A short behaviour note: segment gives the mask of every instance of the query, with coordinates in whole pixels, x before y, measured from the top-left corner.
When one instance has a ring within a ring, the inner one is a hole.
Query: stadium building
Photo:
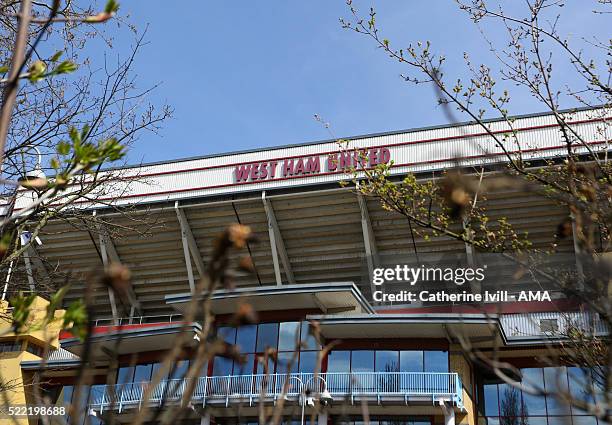
[[[440,237],[429,240],[416,235],[406,218],[383,209],[378,201],[357,195],[346,172],[360,159],[345,152],[334,140],[148,164],[114,171],[122,174],[116,185],[76,204],[82,214],[97,217],[98,233],[72,220],[52,220],[18,265],[26,272],[6,275],[1,307],[10,312],[7,300],[20,289],[35,289],[40,282],[51,280],[58,287],[72,282],[65,304],[86,297],[92,298],[91,339],[88,348],[93,367],[85,389],[75,400],[74,388],[85,347],[78,337],[51,327],[17,336],[3,331],[0,341],[0,370],[4,379],[18,384],[4,392],[14,406],[32,403],[30,381],[37,372],[45,395],[58,406],[77,401],[82,415],[77,422],[99,423],[111,413],[120,423],[129,423],[145,406],[179,403],[189,381],[183,376],[200,341],[202,322],[183,320],[198,279],[206,273],[215,237],[234,222],[250,226],[258,241],[245,247],[253,260],[253,273],[236,273],[234,286],[213,292],[209,306],[216,317],[214,332],[229,344],[236,344],[245,361],[219,355],[209,360],[196,380],[184,424],[258,423],[259,406],[275,407],[281,402],[284,423],[302,423],[314,417],[316,423],[364,423],[364,409],[374,424],[550,424],[596,425],[596,418],[559,402],[555,397],[538,397],[512,388],[465,353],[459,339],[467,340],[482,352],[520,368],[523,378],[548,389],[560,386],[576,392],[584,372],[570,365],[544,366],[537,358],[553,350],[569,321],[591,322],[602,336],[608,332],[598,319],[551,288],[546,299],[519,299],[521,291],[535,289],[528,283],[501,288],[500,298],[473,303],[449,300],[405,302],[375,299],[374,270],[395,264],[437,264],[443,258],[479,256],[463,243]],[[507,161],[499,148],[479,125],[462,124],[352,137],[348,146],[366,153],[369,166],[392,162],[391,175],[398,178],[410,172],[425,180],[452,168],[493,172]],[[507,217],[517,231],[528,232],[535,247],[546,247],[568,211],[539,194],[508,188],[485,199],[493,218]],[[519,141],[506,148],[535,164],[564,156],[565,149],[554,116],[543,114],[517,117],[513,124]],[[85,295],[86,273],[112,262],[120,262],[130,268],[133,285],[121,293],[107,288]],[[600,128],[610,116],[602,110],[580,110],[566,115],[594,152],[611,149]],[[150,382],[181,331],[190,333],[180,363],[151,390]],[[237,326],[228,322],[243,302],[248,302],[258,314],[258,323]],[[501,135],[509,132],[506,122],[488,121],[491,131]],[[31,199],[26,192],[20,192],[13,209],[24,208]],[[558,251],[573,256],[572,237],[559,244]],[[321,344],[338,341],[317,365]],[[259,360],[269,347],[278,351],[266,366]],[[116,237],[113,229],[130,227],[138,229]],[[34,306],[43,313],[48,301],[38,297]],[[434,286],[422,281],[419,289],[435,292]],[[315,340],[310,324],[315,322],[320,341]],[[111,352],[117,352],[118,366],[112,367]],[[50,334],[56,336],[49,348],[45,346]],[[0,423],[12,423],[4,415]]]

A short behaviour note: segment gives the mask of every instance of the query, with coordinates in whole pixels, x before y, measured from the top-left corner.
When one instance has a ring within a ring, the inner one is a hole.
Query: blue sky
[[[330,135],[312,116],[319,113],[330,124],[335,136],[340,137],[447,123],[446,119],[435,103],[432,88],[425,85],[416,87],[403,82],[399,76],[404,68],[384,56],[371,41],[341,28],[338,19],[349,14],[344,0],[240,0],[181,0],[177,3],[158,0],[121,1],[121,14],[141,29],[148,25],[147,44],[139,55],[134,69],[140,88],[161,84],[149,99],[154,103],[167,103],[175,109],[174,117],[165,124],[159,135],[145,133],[130,152],[129,163],[157,161],[231,151],[327,139]],[[391,41],[404,45],[417,40],[431,40],[435,50],[448,56],[447,75],[464,76],[463,51],[471,52],[476,60],[491,61],[486,46],[475,27],[451,0],[402,0],[354,1],[364,13],[373,4],[378,10],[378,21]],[[562,23],[575,39],[585,29],[607,40],[606,17],[595,17],[589,12],[596,2],[588,0],[569,0],[561,11],[565,17]],[[513,92],[512,114],[539,112],[543,110],[528,94]],[[119,48],[134,41],[128,34],[118,34],[115,39]],[[570,73],[560,69],[557,82],[571,81]],[[495,41],[501,40],[499,32],[491,35]]]

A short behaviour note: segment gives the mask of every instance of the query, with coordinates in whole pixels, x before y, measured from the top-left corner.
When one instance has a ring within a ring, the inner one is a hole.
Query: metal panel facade
[[[520,151],[524,159],[549,158],[565,154],[566,150],[561,133],[552,115],[517,118],[511,129],[505,121],[488,122],[489,130],[502,142],[504,149],[479,125],[469,124],[354,138],[342,146],[336,141],[331,141],[238,153],[135,167],[112,171],[128,178],[129,182],[120,182],[114,187],[107,187],[98,195],[103,201],[118,197],[117,204],[145,203],[251,191],[257,191],[334,182],[349,178],[346,169],[341,169],[350,155],[348,151],[363,150],[370,160],[369,166],[386,161],[393,161],[392,173],[424,172],[458,166],[470,166],[508,161],[503,151],[515,155]],[[610,113],[602,110],[588,110],[565,115],[567,120],[575,124],[571,127],[586,140],[593,151],[608,150],[607,138],[602,134],[603,118],[609,119]],[[22,192],[15,209],[22,209],[30,202],[26,192]],[[586,152],[586,147],[576,145],[575,153]],[[96,206],[83,202],[81,206]],[[510,135],[514,130],[516,138]]]

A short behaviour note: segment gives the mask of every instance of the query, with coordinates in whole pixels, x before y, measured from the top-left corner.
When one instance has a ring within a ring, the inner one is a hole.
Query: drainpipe
[[[447,425],[455,425],[455,414],[454,410],[451,405],[450,407],[445,404],[444,401],[440,400],[439,404],[443,411],[444,415],[444,424]]]

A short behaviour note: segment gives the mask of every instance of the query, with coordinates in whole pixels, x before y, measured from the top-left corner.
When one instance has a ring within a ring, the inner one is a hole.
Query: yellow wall
[[[473,395],[473,376],[472,369],[460,346],[455,345],[451,345],[449,354],[450,370],[459,374],[463,385],[463,401],[466,412],[456,412],[456,425],[475,425],[476,421],[475,416],[476,408]]]
[[[42,328],[41,324],[47,313],[48,301],[38,296],[31,305],[30,319],[28,325],[29,329],[21,334],[15,334],[12,330],[7,301],[0,301],[0,343],[14,343],[22,345],[20,351],[0,353],[0,384],[5,390],[0,392],[0,406],[25,405],[27,401],[26,396],[27,391],[28,379],[25,379],[20,366],[22,361],[37,360],[41,358],[25,350],[28,344],[43,348],[54,349],[59,347],[59,336],[60,324],[58,319]],[[0,425],[16,424],[14,420],[0,416]],[[28,421],[26,417],[15,418],[18,424],[26,425]],[[61,318],[64,313],[63,309],[55,312],[55,319]]]

